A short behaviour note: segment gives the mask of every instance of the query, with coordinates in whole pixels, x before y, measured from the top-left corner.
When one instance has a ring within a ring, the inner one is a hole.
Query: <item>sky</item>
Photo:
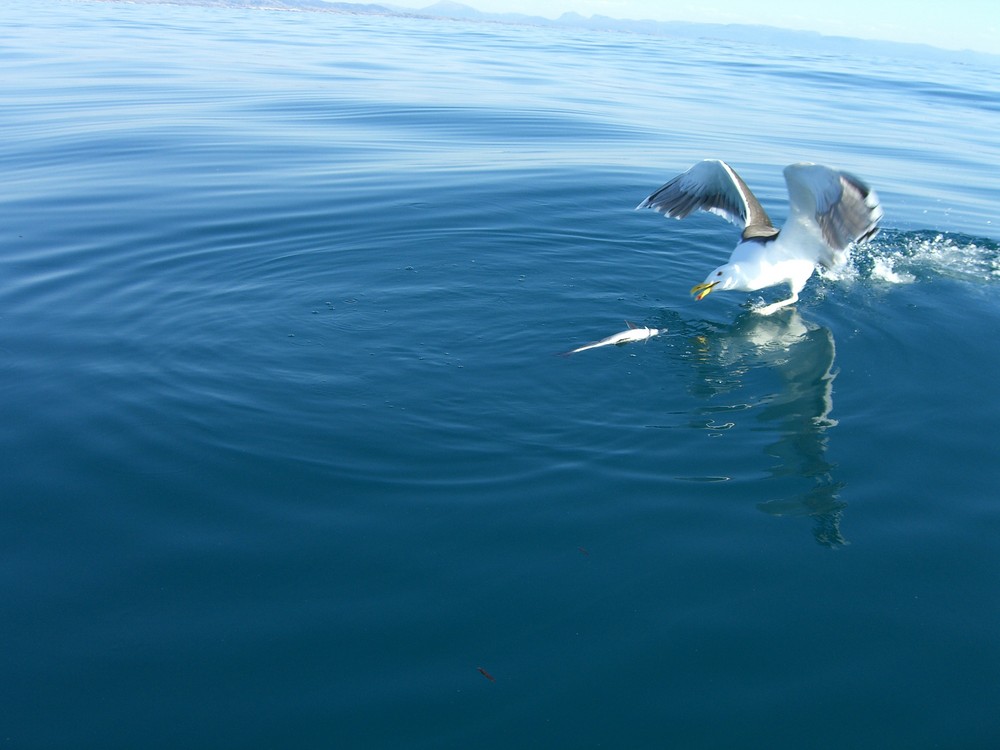
[[[615,18],[718,23],[748,23],[819,32],[823,34],[902,42],[922,43],[953,50],[968,49],[1000,55],[1000,2],[992,0],[827,0],[823,3],[806,0],[759,0],[755,3],[744,0],[551,0],[458,0],[483,12],[511,12],[555,18],[565,12],[576,12],[586,16],[597,14]],[[419,3],[411,0],[405,4],[415,6]],[[425,7],[435,0],[427,0]]]

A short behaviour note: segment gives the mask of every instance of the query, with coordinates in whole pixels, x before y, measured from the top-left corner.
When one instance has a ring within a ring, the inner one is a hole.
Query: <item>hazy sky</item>
[[[810,3],[806,0],[704,0],[700,2],[684,0],[667,1],[663,0],[460,0],[483,12],[514,12],[555,18],[567,11],[574,11],[586,16],[597,14],[618,18],[668,20],[721,23],[755,23],[786,28],[817,31],[824,34],[893,41],[925,43],[948,49],[970,49],[1000,54],[1000,2],[993,0],[830,0]],[[422,3],[411,0],[403,4],[417,6]],[[422,6],[430,5],[434,0],[427,0]]]

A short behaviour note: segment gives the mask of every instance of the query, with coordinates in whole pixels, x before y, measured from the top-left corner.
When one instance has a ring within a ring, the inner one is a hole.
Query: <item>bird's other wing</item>
[[[724,218],[743,230],[743,239],[774,237],[778,233],[764,209],[746,184],[730,166],[721,160],[703,160],[668,182],[640,203],[636,209],[651,208],[670,217],[681,219],[698,210],[708,211]]]
[[[877,194],[861,180],[849,173],[814,164],[794,164],[785,168],[784,173],[790,198],[790,215],[786,229],[796,221],[801,227],[807,226],[818,231],[826,247],[820,251],[817,262],[828,268],[836,268],[843,260],[850,243],[864,241],[873,237],[879,230],[878,223],[883,215]]]

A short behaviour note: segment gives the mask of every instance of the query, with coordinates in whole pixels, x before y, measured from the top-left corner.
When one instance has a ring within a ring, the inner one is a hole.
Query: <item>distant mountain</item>
[[[510,13],[484,13],[464,4],[443,0],[436,4],[418,9],[393,7],[414,14],[446,18],[502,23],[621,32],[643,35],[711,39],[726,41],[775,45],[787,48],[845,54],[866,52],[894,56],[946,59],[977,57],[995,64],[997,56],[979,52],[946,50],[926,45],[823,35],[817,32],[787,29],[760,25],[695,23],[691,22],[617,19],[601,15],[594,15],[588,18],[573,12],[565,13],[555,20],[534,16]]]
[[[573,12],[565,13],[556,19],[515,13],[485,13],[467,5],[449,0],[443,0],[422,8],[403,7],[391,4],[372,4],[310,0],[126,0],[132,3],[165,3],[180,5],[245,8],[452,19],[470,22],[508,24],[635,34],[642,35],[774,45],[782,48],[834,54],[862,54],[892,57],[918,57],[922,59],[967,61],[976,60],[991,66],[996,65],[1000,56],[970,51],[957,52],[920,44],[867,40],[758,25],[693,23],[689,22],[617,19],[595,14],[589,18]],[[121,0],[103,0],[110,3]]]
[[[478,20],[488,16],[473,8],[456,2],[451,2],[447,0],[443,0],[432,5],[419,9],[419,11],[422,15],[426,15],[459,19],[467,19]]]
[[[170,5],[267,10],[325,12],[378,15],[389,15],[422,16],[420,12],[411,9],[397,8],[385,5],[338,2],[328,2],[324,0],[97,0],[103,2],[126,2],[130,4],[166,4]]]

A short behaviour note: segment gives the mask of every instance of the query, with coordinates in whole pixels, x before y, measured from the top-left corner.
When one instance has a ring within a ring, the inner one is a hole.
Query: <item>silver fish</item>
[[[639,341],[645,341],[662,332],[660,329],[644,327],[639,327],[629,321],[625,321],[629,329],[617,333],[598,341],[587,344],[567,352],[566,355],[572,354],[595,348],[611,345],[621,345],[632,342]]]

